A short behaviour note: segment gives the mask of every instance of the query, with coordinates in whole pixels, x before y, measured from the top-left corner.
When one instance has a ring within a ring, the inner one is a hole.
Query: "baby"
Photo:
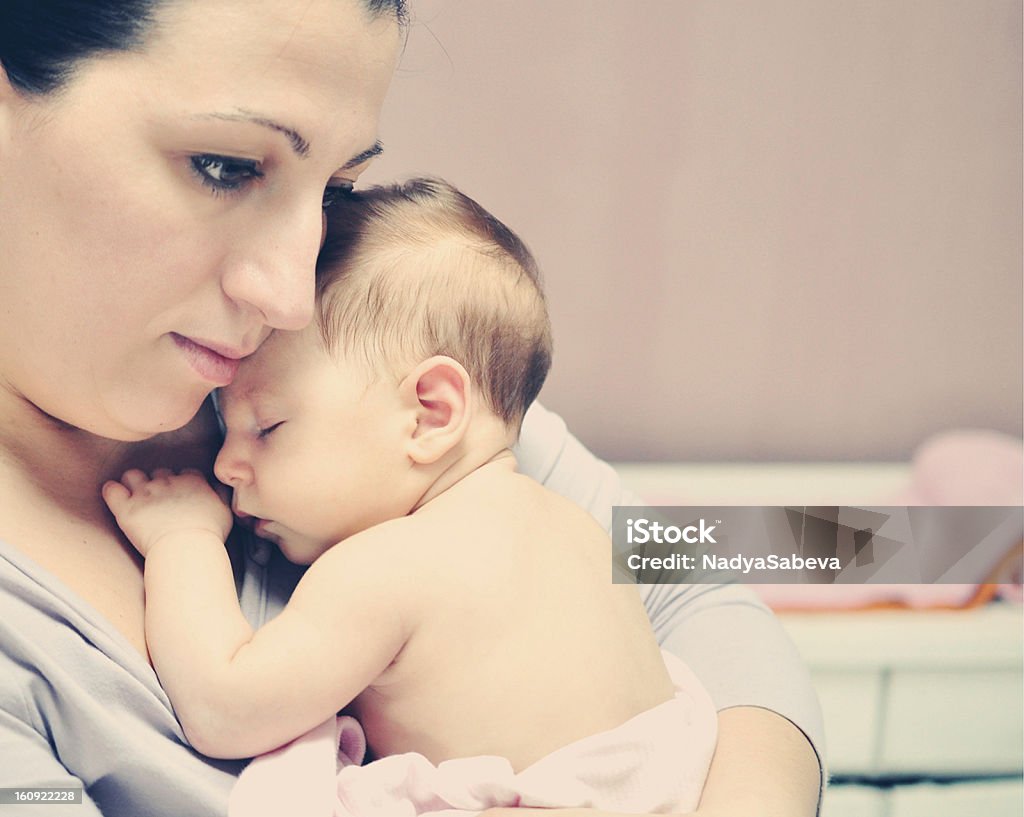
[[[130,471],[102,488],[104,498],[131,543],[145,556],[146,634],[155,668],[193,747],[215,758],[264,754],[328,722],[333,766],[339,737],[333,716],[344,707],[362,725],[373,762],[361,767],[362,751],[329,782],[335,813],[426,813],[444,808],[474,811],[494,805],[583,806],[635,811],[695,809],[715,745],[715,714],[707,694],[680,661],[659,651],[635,586],[611,583],[611,544],[606,534],[583,510],[518,473],[510,446],[550,367],[551,335],[535,263],[520,239],[476,203],[442,181],[421,179],[359,193],[330,210],[329,237],[318,262],[318,317],[307,330],[274,333],[218,396],[227,434],[213,470],[234,491],[230,510],[200,474]],[[241,615],[224,542],[232,525],[232,512],[294,562],[309,565],[283,613],[255,632]]]

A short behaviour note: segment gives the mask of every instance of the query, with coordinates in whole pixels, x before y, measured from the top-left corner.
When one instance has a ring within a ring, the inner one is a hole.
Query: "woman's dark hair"
[[[59,89],[70,77],[79,61],[105,53],[140,49],[153,25],[156,12],[167,0],[0,0],[0,61],[13,87],[25,94],[45,94]],[[391,12],[403,27],[407,22],[406,0],[362,0],[364,7],[375,17]]]

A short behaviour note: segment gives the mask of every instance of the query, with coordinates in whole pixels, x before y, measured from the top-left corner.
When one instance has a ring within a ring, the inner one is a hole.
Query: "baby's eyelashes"
[[[286,421],[280,421],[259,429],[257,434],[258,438],[262,439],[270,435],[274,431],[282,425]]]

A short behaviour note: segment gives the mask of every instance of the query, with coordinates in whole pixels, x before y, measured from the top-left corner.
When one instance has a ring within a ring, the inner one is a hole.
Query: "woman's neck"
[[[68,425],[48,415],[23,397],[0,388],[0,483],[6,496],[41,501],[79,519],[95,521],[108,518],[99,491],[105,480],[117,478],[128,468],[138,467],[143,469],[197,467],[209,470],[218,444],[216,423],[211,411],[202,411],[186,428],[138,442],[127,442],[107,439]]]

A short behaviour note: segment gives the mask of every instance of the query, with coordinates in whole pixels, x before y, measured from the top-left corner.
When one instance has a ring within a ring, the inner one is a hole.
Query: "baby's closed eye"
[[[280,421],[266,426],[259,429],[257,434],[258,438],[262,439],[268,436],[282,425],[283,425],[285,421]]]

